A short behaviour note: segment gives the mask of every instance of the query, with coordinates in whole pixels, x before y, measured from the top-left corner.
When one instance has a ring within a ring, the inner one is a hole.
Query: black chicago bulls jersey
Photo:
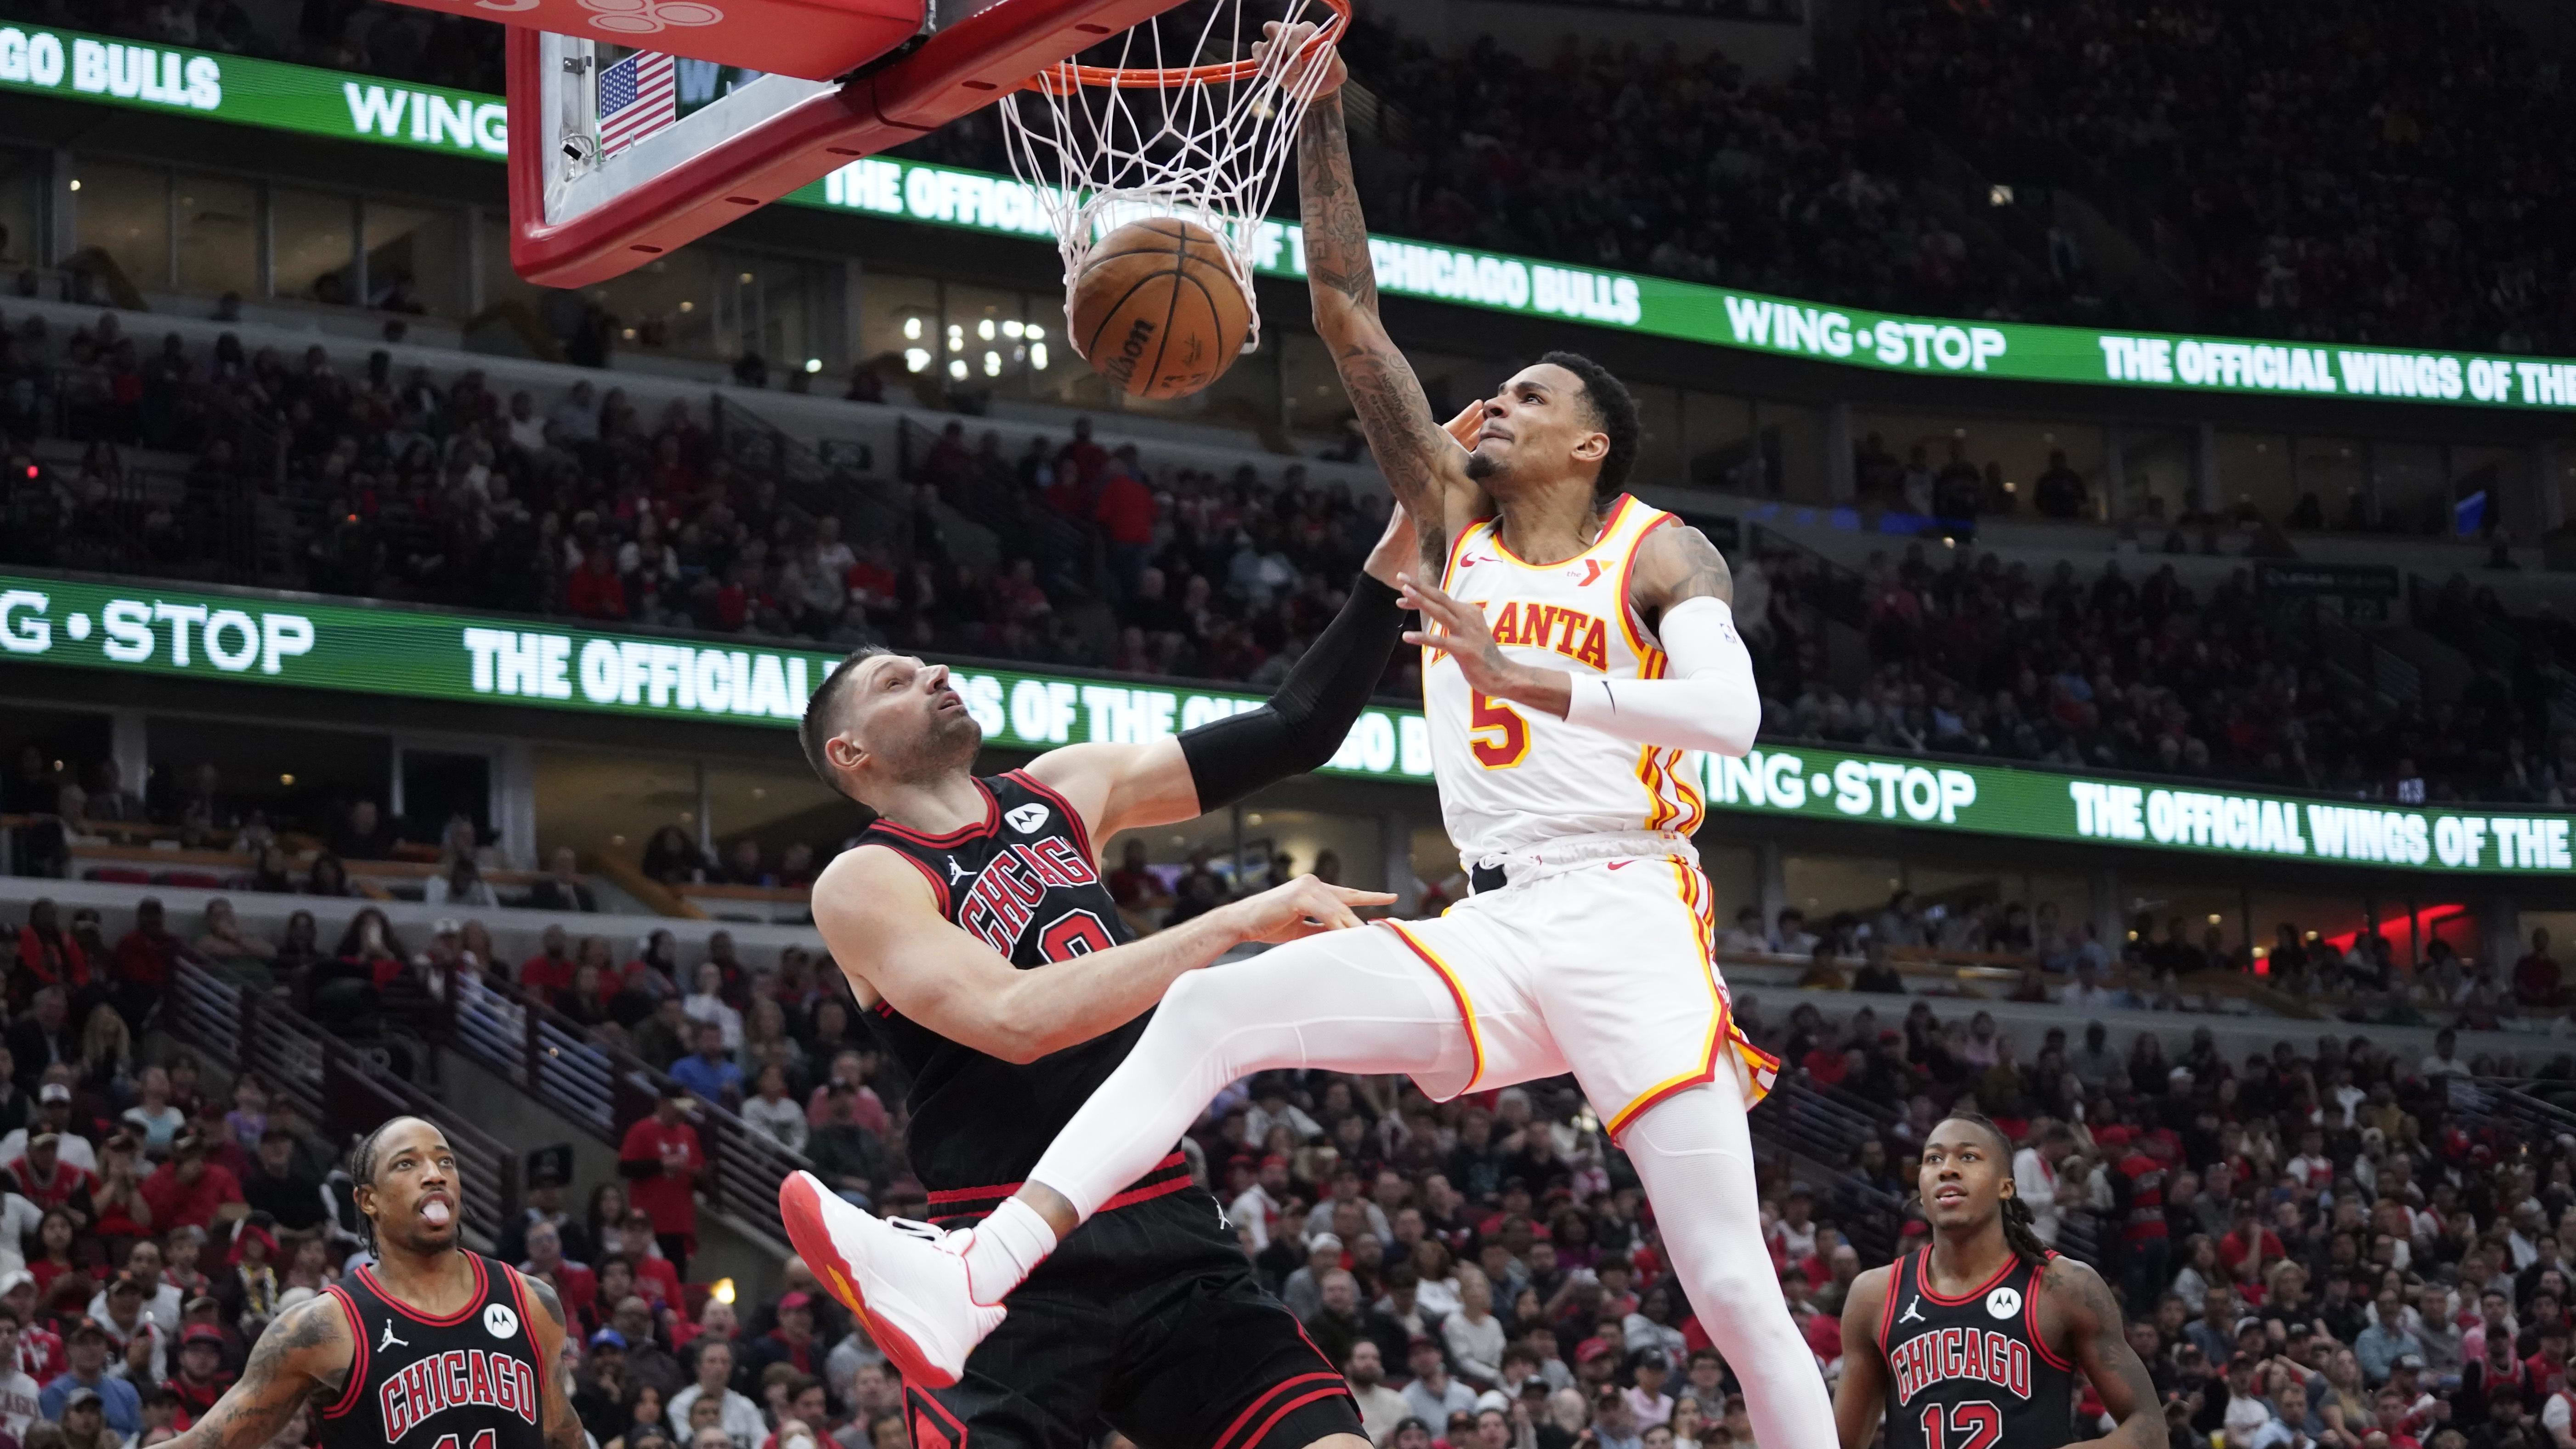
[[[352,1321],[355,1341],[350,1380],[340,1397],[323,1410],[323,1449],[543,1449],[541,1390],[545,1367],[528,1320],[540,1308],[513,1271],[495,1261],[467,1251],[477,1287],[472,1300],[456,1315],[433,1319],[389,1295],[368,1267],[327,1290],[341,1300]]]
[[[1096,864],[1086,825],[1058,794],[1019,770],[975,781],[986,800],[985,819],[958,830],[933,836],[881,819],[860,837],[860,844],[889,847],[912,861],[930,883],[946,918],[1022,969],[1034,969],[1123,943],[1130,939]],[[911,1076],[908,1150],[914,1171],[940,1206],[968,1188],[1015,1188],[1064,1124],[1126,1055],[1151,1016],[1023,1066],[1002,1061],[940,1036],[880,1002],[872,1025]]]
[[[1960,1299],[1941,1299],[1925,1283],[1929,1247],[1896,1259],[1879,1335],[1888,1370],[1886,1449],[2054,1449],[2071,1441],[2073,1365],[2044,1342],[2038,1330],[2038,1287],[2046,1268],[2014,1257],[1986,1284]]]

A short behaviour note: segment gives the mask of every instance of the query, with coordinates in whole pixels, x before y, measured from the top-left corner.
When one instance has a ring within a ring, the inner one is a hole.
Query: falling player
[[[1436,1098],[1573,1071],[1658,1204],[1663,1246],[1710,1336],[1745,1385],[1755,1438],[1779,1449],[1820,1449],[1833,1438],[1831,1407],[1815,1360],[1789,1315],[1762,1239],[1747,1115],[1777,1064],[1738,1033],[1712,963],[1712,897],[1689,837],[1702,818],[1695,751],[1745,752],[1760,720],[1749,657],[1731,622],[1727,566],[1700,532],[1620,492],[1638,446],[1635,405],[1615,378],[1585,358],[1556,352],[1511,377],[1483,406],[1465,448],[1433,418],[1421,388],[1380,322],[1366,230],[1353,188],[1339,96],[1340,60],[1321,53],[1327,72],[1298,139],[1306,258],[1318,331],[1332,351],[1379,466],[1419,530],[1424,578],[1408,580],[1404,598],[1425,614],[1425,702],[1443,811],[1476,893],[1437,920],[1319,936],[1225,969],[1179,976],[1137,1043],[1006,1200],[974,1230],[931,1242],[838,1203],[797,1239],[800,1252],[845,1274],[879,1332],[936,1374],[954,1374],[968,1347],[1003,1319],[1002,1299],[1075,1227],[1138,1181],[1224,1085],[1267,1067],[1410,1074]],[[1266,53],[1303,54],[1303,28]]]
[[[239,1380],[173,1444],[178,1449],[264,1449],[309,1401],[319,1404],[323,1449],[456,1449],[582,1449],[586,1437],[560,1379],[565,1338],[564,1311],[552,1287],[462,1247],[459,1169],[451,1147],[433,1123],[400,1116],[377,1128],[352,1154],[349,1171],[378,1261],[324,1294],[286,1309],[263,1331]]]
[[[1887,1449],[2055,1449],[2072,1439],[2072,1387],[2078,1372],[2088,1379],[2118,1427],[2095,1443],[2099,1449],[2164,1449],[2168,1429],[2149,1372],[2125,1339],[2120,1308],[2095,1270],[2053,1253],[2039,1241],[2013,1184],[2010,1139],[1986,1117],[1961,1113],[1937,1124],[1924,1143],[1917,1190],[1934,1235],[1930,1245],[1855,1279],[1842,1316],[1843,1371],[1835,1403],[1841,1449],[1867,1449],[1885,1419]]]
[[[971,1223],[1011,1197],[1066,1119],[1125,1058],[1169,984],[1246,940],[1279,941],[1358,923],[1350,908],[1394,899],[1302,878],[1132,942],[1100,874],[1098,845],[1122,830],[1189,819],[1327,761],[1345,738],[1398,641],[1397,570],[1417,546],[1399,511],[1345,604],[1266,706],[1148,744],[1068,744],[1006,774],[972,775],[982,733],[941,666],[870,650],[839,665],[810,701],[803,739],[816,773],[881,817],[827,869],[813,890],[817,922],[879,1034],[913,1079],[906,1150],[939,1219]],[[1176,1144],[1179,1124],[1024,1289],[1007,1324],[969,1358],[972,1337],[916,1344],[887,1300],[856,1296],[818,1224],[822,1213],[852,1209],[803,1173],[782,1185],[781,1216],[827,1287],[872,1318],[878,1344],[903,1373],[915,1445],[1081,1449],[1103,1418],[1145,1449],[1366,1449],[1360,1420],[1338,1373],[1255,1277],[1215,1199],[1196,1190]]]

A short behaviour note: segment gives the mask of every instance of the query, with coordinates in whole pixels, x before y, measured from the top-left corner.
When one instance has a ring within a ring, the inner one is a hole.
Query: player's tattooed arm
[[[2159,1394],[2146,1367],[2127,1342],[2121,1308],[2098,1272],[2062,1256],[2051,1260],[2041,1282],[2043,1326],[2057,1329],[2052,1337],[2092,1386],[2117,1425],[2110,1434],[2072,1449],[2167,1449],[2168,1429]]]
[[[346,1314],[336,1297],[322,1296],[297,1304],[273,1320],[256,1343],[240,1378],[191,1428],[171,1442],[172,1449],[257,1449],[268,1444],[315,1393],[335,1394],[352,1369],[353,1351]]]
[[[1654,528],[1642,538],[1630,579],[1630,599],[1651,630],[1659,624],[1664,613],[1689,598],[1712,597],[1732,607],[1733,588],[1730,568],[1714,544],[1697,528],[1675,522]]]
[[[1885,1358],[1876,1337],[1887,1293],[1892,1291],[1892,1269],[1883,1266],[1863,1272],[1848,1291],[1841,1321],[1843,1371],[1835,1394],[1835,1415],[1840,1449],[1866,1449],[1876,1437],[1885,1413],[1888,1380]]]
[[[555,1288],[543,1278],[522,1274],[521,1279],[534,1299],[545,1309],[545,1317],[531,1325],[531,1337],[544,1361],[540,1377],[542,1387],[542,1434],[548,1449],[585,1449],[586,1437],[582,1423],[570,1405],[564,1384],[564,1346],[569,1326],[568,1316]]]
[[[1424,563],[1445,561],[1454,529],[1463,525],[1479,491],[1466,474],[1467,455],[1454,434],[1434,417],[1420,382],[1381,324],[1365,220],[1353,180],[1340,96],[1336,93],[1319,96],[1299,125],[1298,168],[1305,256],[1316,328],[1329,349],[1378,467],[1415,522]]]

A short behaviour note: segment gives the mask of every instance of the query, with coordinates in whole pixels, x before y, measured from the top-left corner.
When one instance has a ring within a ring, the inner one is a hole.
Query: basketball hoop
[[[1072,335],[1071,291],[1098,239],[1126,223],[1168,216],[1200,225],[1223,241],[1221,255],[1248,304],[1253,297],[1253,267],[1263,223],[1302,118],[1329,67],[1319,62],[1350,22],[1350,0],[1210,0],[1193,40],[1188,23],[1168,15],[1130,29],[1117,41],[1114,64],[1092,65],[1068,59],[1039,72],[999,106],[1012,172],[1031,188],[1058,237],[1068,293],[1068,335]],[[1297,55],[1258,62],[1250,57],[1264,22],[1274,18],[1285,28],[1303,22],[1320,26]],[[1243,352],[1257,349],[1260,323],[1255,305]],[[1278,14],[1244,13],[1255,4]]]

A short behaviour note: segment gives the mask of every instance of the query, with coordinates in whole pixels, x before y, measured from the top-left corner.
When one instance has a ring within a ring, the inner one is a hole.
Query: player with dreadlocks
[[[2165,1449],[2167,1426],[2147,1369],[2126,1342],[2120,1308],[2095,1270],[2050,1251],[2034,1232],[2030,1210],[2016,1195],[2009,1138],[1993,1121],[1964,1111],[1939,1122],[1924,1142],[1918,1179],[1919,1202],[1933,1232],[1931,1245],[1860,1275],[1850,1290],[1842,1319],[1843,1367],[1835,1408],[1841,1449],[1866,1449],[1885,1420],[1887,1449],[2055,1449],[2073,1440],[2073,1386],[2078,1372],[2089,1380],[2117,1427],[2092,1443],[2106,1449]]]
[[[239,1380],[173,1444],[174,1449],[261,1449],[311,1400],[319,1405],[324,1449],[457,1449],[583,1449],[586,1440],[558,1372],[565,1343],[565,1312],[553,1288],[461,1246],[461,1188],[455,1154],[437,1126],[416,1117],[396,1117],[365,1137],[349,1157],[355,1200],[378,1260],[320,1296],[286,1309],[262,1333]]]

